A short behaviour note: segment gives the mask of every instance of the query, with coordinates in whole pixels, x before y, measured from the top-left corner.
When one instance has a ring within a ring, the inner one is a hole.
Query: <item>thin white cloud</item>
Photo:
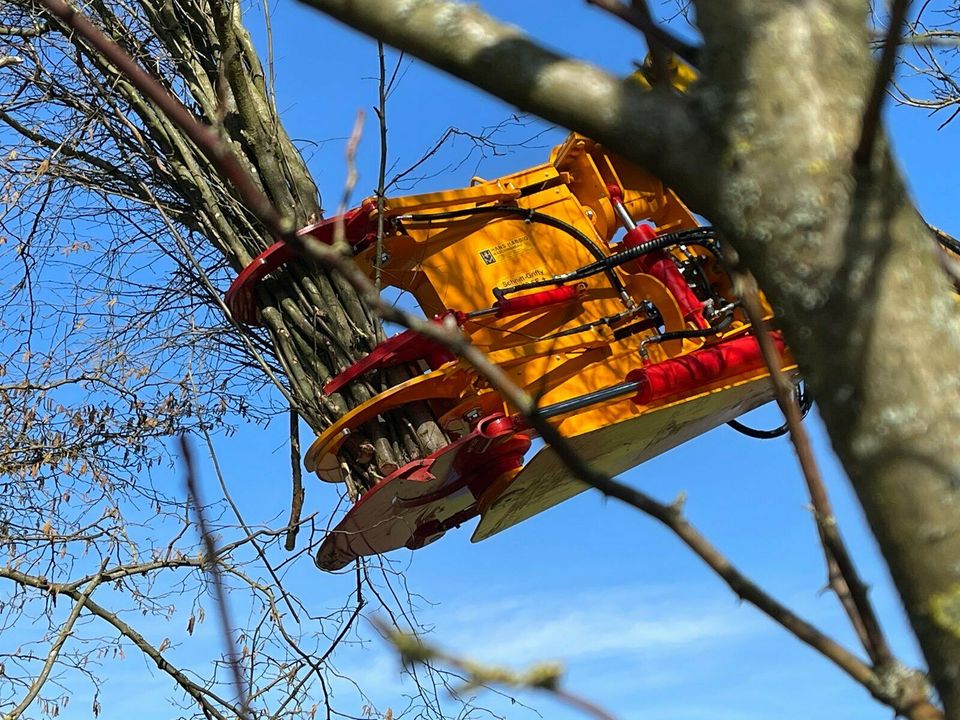
[[[678,600],[681,595],[676,588],[621,585],[615,587],[545,591],[541,589],[523,596],[480,598],[475,595],[462,604],[446,600],[431,620],[438,626],[433,639],[450,651],[481,661],[519,665],[556,658],[566,663],[631,654],[644,654],[701,645],[706,642],[754,632],[760,623],[755,615],[714,592],[695,597]]]

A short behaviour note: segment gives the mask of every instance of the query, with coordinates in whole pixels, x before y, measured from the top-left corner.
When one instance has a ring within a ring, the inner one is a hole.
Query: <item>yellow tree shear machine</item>
[[[359,266],[372,276],[379,264],[384,284],[412,293],[427,317],[456,325],[518,386],[537,399],[540,410],[583,457],[601,472],[618,474],[772,399],[772,391],[753,331],[732,294],[730,281],[719,263],[720,245],[713,229],[701,226],[677,196],[658,180],[575,133],[552,152],[548,163],[490,181],[477,180],[468,188],[385,200],[382,254],[376,258],[378,216],[374,200],[300,232],[329,243],[339,222]],[[344,415],[317,438],[306,455],[305,466],[327,482],[344,481],[340,454],[349,435],[385,412],[416,402],[426,403],[451,439],[446,447],[400,467],[366,490],[323,542],[317,563],[333,571],[361,556],[423,546],[478,515],[473,541],[480,541],[581,492],[586,486],[571,477],[548,446],[523,463],[534,434],[524,419],[471,366],[429,340],[409,330],[393,336],[327,382],[324,391],[331,395],[365,374],[396,365],[418,364],[423,373],[387,389]],[[256,282],[294,256],[287,246],[278,242],[244,270],[228,291],[227,302],[239,321],[258,322],[252,291]]]

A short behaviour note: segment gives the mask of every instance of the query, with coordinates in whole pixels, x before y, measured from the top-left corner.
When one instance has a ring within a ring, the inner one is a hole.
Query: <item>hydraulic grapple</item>
[[[377,205],[370,200],[346,214],[300,231],[330,243],[338,222],[359,266],[372,276],[379,264],[383,284],[411,293],[427,317],[457,325],[511,380],[537,400],[541,412],[595,469],[617,475],[771,399],[770,382],[751,328],[737,304],[719,260],[721,249],[714,231],[701,226],[675,194],[656,179],[575,133],[542,165],[491,181],[475,180],[469,188],[391,199],[384,204],[384,240],[377,256]],[[322,544],[317,560],[324,569],[338,569],[360,556],[423,546],[475,516],[481,517],[472,539],[479,542],[584,490],[547,446],[524,463],[534,435],[527,423],[473,368],[427,338],[407,330],[384,341],[367,356],[325,383],[329,395],[365,374],[396,365],[420,364],[423,373],[392,387],[350,411],[319,436],[306,454],[305,466],[327,482],[343,482],[340,453],[347,436],[384,413],[415,402],[426,403],[451,439],[447,446],[395,470],[363,494]],[[257,322],[251,291],[254,284],[293,255],[279,242],[246,268],[228,292],[228,303],[240,321]]]

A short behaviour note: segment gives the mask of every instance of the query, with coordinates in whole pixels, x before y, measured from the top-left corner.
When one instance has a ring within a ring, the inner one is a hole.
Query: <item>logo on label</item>
[[[497,262],[519,258],[520,256],[533,249],[533,244],[531,239],[524,234],[478,252],[485,265],[491,265]]]

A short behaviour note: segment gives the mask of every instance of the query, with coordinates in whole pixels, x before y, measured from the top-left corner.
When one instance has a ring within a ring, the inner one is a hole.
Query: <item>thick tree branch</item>
[[[597,67],[544,49],[525,36],[518,28],[498,22],[475,6],[447,0],[423,0],[399,3],[391,0],[300,0],[355,28],[378,38],[480,88],[509,103],[563,126],[574,128],[600,142],[615,140],[621,148],[629,137],[634,159],[670,184],[683,172],[688,178],[710,172],[710,148],[689,110],[689,99],[665,91],[645,92],[634,81],[618,78]]]

